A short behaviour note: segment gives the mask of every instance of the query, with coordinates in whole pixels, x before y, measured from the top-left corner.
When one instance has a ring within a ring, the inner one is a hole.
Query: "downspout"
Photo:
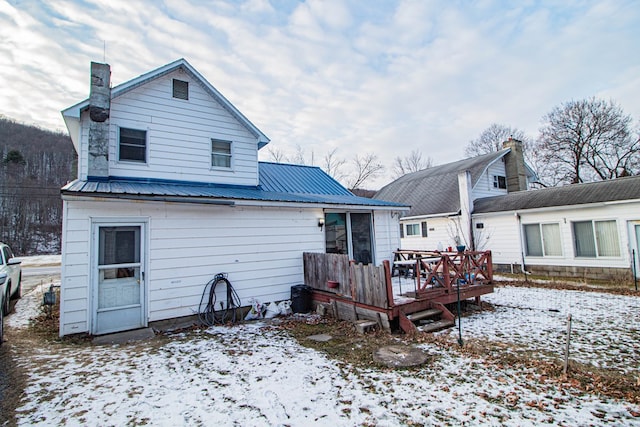
[[[520,215],[516,211],[515,216],[517,221],[518,237],[519,245],[521,260],[521,269],[523,273],[525,278],[525,283],[527,280],[527,275],[532,274],[526,270],[524,251],[522,237],[522,232],[521,219]]]

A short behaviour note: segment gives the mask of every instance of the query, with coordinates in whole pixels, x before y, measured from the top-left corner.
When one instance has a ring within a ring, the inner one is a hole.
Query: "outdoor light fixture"
[[[319,218],[318,221],[318,225],[321,230],[322,230],[324,225],[325,225],[325,219],[323,218]]]

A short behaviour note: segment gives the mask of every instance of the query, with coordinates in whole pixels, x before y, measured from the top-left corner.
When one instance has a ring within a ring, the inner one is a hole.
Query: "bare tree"
[[[370,179],[378,177],[384,170],[384,166],[379,162],[376,154],[372,153],[367,153],[362,156],[356,155],[353,159],[352,163],[354,170],[352,175],[348,182],[349,189],[354,189],[359,188]]]
[[[593,97],[588,99],[567,102],[555,108],[548,114],[544,116],[536,150],[547,168],[539,172],[542,183],[559,184],[568,184],[610,179],[639,173],[640,141],[630,132],[631,120],[615,102],[600,100]]]
[[[433,166],[433,160],[430,156],[423,159],[422,154],[419,150],[415,149],[408,156],[402,157],[399,156],[395,158],[392,168],[392,174],[394,179],[409,173],[429,168]]]
[[[269,156],[271,161],[278,163],[281,163],[288,162],[288,158],[283,150],[280,149],[276,147],[267,147],[267,152]]]
[[[335,179],[339,181],[345,178],[345,174],[342,169],[345,164],[347,160],[338,158],[336,154],[337,152],[337,148],[334,149],[326,153],[323,159],[323,165],[322,169],[329,175]]]
[[[479,137],[470,141],[465,150],[466,157],[473,157],[498,151],[502,148],[502,143],[510,138],[516,139],[523,142],[523,147],[526,152],[532,141],[522,130],[499,124],[493,123],[481,133]]]

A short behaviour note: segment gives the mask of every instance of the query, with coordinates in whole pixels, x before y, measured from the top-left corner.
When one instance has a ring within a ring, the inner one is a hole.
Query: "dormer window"
[[[173,79],[173,97],[178,99],[189,100],[189,82],[176,79]]]
[[[211,163],[212,167],[219,168],[224,168],[231,169],[231,160],[232,156],[231,149],[231,142],[222,140],[211,139],[211,145],[212,149],[211,154]]]
[[[506,183],[506,178],[507,177],[503,176],[493,175],[494,180],[493,185],[494,188],[505,189],[507,188]]]

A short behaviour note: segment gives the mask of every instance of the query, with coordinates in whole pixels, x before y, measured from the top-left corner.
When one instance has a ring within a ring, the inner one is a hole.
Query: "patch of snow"
[[[583,393],[564,384],[540,376],[532,367],[497,365],[487,360],[430,344],[419,346],[431,355],[430,363],[414,369],[362,368],[331,359],[321,353],[300,345],[284,331],[261,321],[230,327],[212,327],[205,331],[193,331],[158,337],[146,342],[109,346],[45,345],[20,362],[28,376],[27,384],[17,416],[17,425],[170,425],[333,426],[374,425],[378,426],[417,425],[478,425],[509,426],[565,425],[640,425],[640,419],[630,413],[640,409],[630,403]],[[614,334],[603,336],[619,349],[637,353],[627,339],[625,328],[637,331],[637,320],[629,319],[628,313],[638,309],[638,300],[591,292],[560,291],[498,286],[494,294],[484,297],[497,307],[496,312],[481,312],[463,319],[463,337],[502,341],[529,348],[555,349],[560,345],[564,319],[569,310],[576,321],[576,337],[573,341],[572,357],[585,357],[589,349],[606,350],[593,342],[599,330],[613,320],[620,338],[614,341]],[[637,375],[638,360],[628,356],[618,368]],[[24,310],[39,299],[25,297],[17,310]]]
[[[35,267],[39,266],[60,265],[61,263],[61,255],[43,255],[20,257],[16,257],[23,262],[20,264],[24,267]]]

